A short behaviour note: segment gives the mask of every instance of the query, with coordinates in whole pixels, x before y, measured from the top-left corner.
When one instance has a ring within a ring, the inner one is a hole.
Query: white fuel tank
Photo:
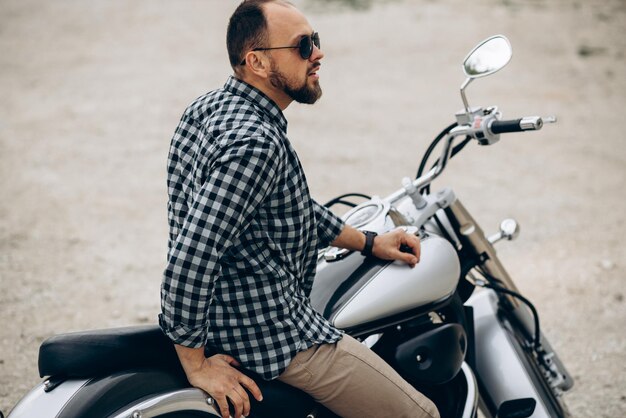
[[[333,315],[331,320],[336,327],[343,329],[354,327],[427,305],[445,299],[453,293],[458,283],[460,272],[460,265],[456,251],[448,241],[440,237],[432,236],[421,241],[421,253],[420,262],[413,268],[401,262],[396,261],[387,265],[374,274],[367,283],[361,286],[347,302]]]

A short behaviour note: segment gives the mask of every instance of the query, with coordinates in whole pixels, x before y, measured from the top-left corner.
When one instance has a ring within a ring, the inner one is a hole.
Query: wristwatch
[[[367,257],[372,256],[372,252],[374,243],[374,238],[378,235],[376,232],[370,231],[362,231],[364,234],[366,239],[364,248],[361,252],[362,255]]]

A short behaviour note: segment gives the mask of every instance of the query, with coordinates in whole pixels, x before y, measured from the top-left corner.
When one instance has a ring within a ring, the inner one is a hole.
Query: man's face
[[[280,71],[275,60],[270,59],[271,66],[270,73],[270,83],[276,88],[282,91],[298,103],[311,104],[315,103],[322,96],[322,90],[317,77],[309,81],[309,73],[304,73],[302,77],[295,76],[291,77]],[[316,64],[311,71],[316,71],[320,64]]]
[[[300,56],[299,49],[283,49],[267,51],[270,63],[270,73],[269,80],[272,86],[279,92],[300,103],[312,104],[320,97],[322,93],[317,72],[320,66],[320,61],[324,55],[315,45],[309,59],[304,59]],[[294,7],[277,3],[270,3],[265,6],[265,11],[268,27],[269,47],[298,45],[303,36],[311,35],[314,31],[304,16]]]

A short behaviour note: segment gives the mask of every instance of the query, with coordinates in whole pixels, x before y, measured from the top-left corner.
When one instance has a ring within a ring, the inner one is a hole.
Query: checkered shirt
[[[231,76],[224,87],[200,97],[186,109],[172,139],[168,162],[168,210],[170,230],[168,260],[161,289],[162,314],[158,317],[161,328],[175,343],[194,348],[205,346],[233,356],[245,367],[270,380],[281,374],[295,354],[315,344],[338,341],[342,334],[312,308],[308,297],[314,280],[318,250],[337,238],[343,227],[342,221],[311,198],[302,166],[286,135],[287,122],[279,107],[260,91]]]

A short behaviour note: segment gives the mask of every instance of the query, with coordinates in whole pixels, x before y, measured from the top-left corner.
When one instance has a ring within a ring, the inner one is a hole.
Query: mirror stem
[[[473,78],[468,77],[461,86],[460,91],[462,99],[468,119],[469,121],[470,119],[470,110],[468,102],[465,94],[465,90],[468,85],[473,81]]]

